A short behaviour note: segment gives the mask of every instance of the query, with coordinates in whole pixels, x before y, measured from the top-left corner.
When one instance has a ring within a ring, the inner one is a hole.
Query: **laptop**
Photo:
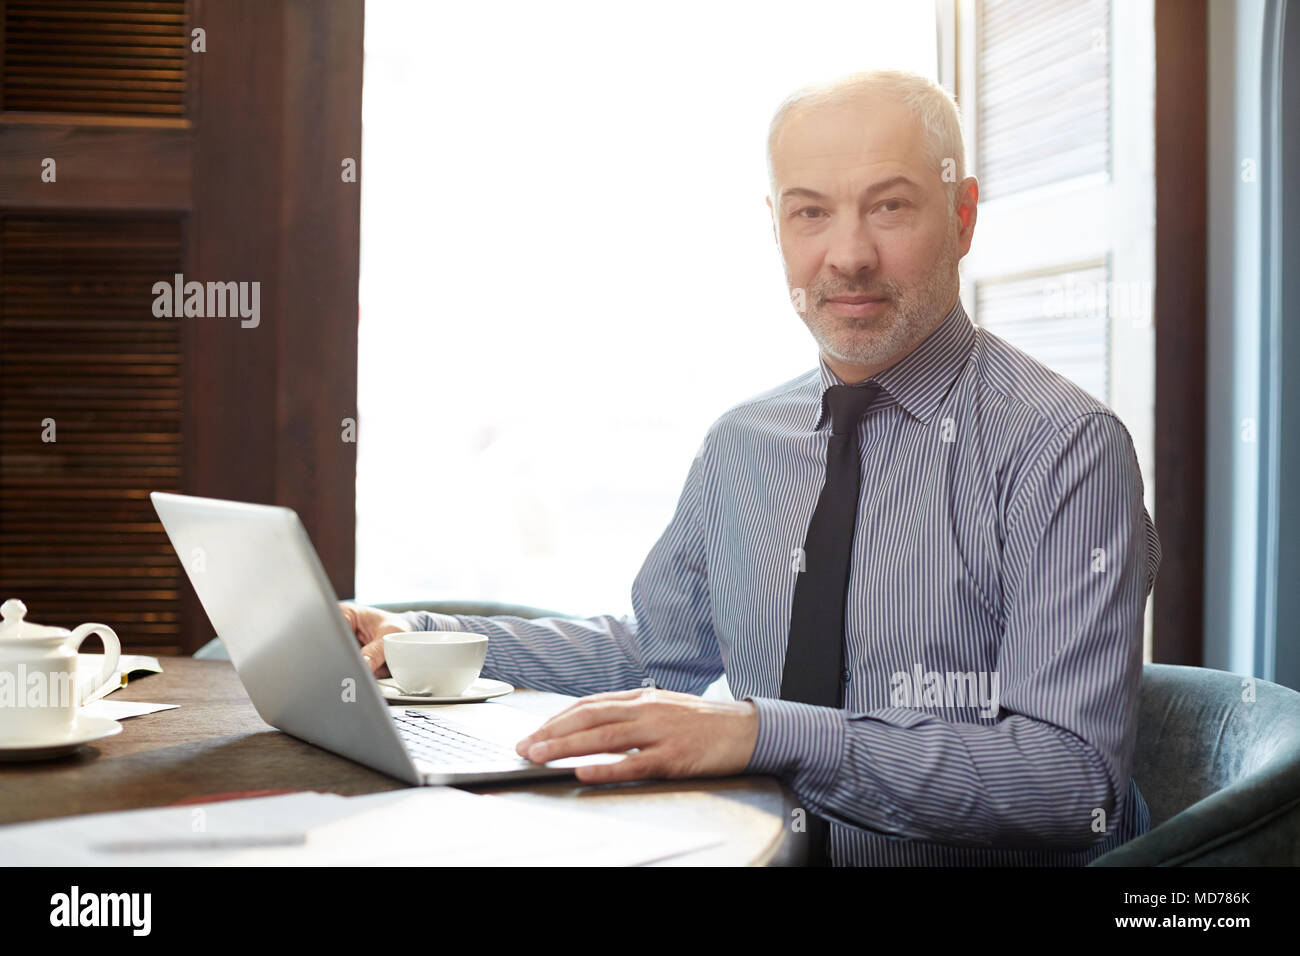
[[[518,755],[513,746],[543,723],[545,718],[499,704],[461,704],[419,707],[388,705],[340,609],[329,581],[297,513],[288,508],[155,492],[150,497],[172,545],[259,715],[271,726],[318,747],[415,785],[465,784],[569,776],[577,766],[618,761],[624,754],[597,754],[536,764]]]

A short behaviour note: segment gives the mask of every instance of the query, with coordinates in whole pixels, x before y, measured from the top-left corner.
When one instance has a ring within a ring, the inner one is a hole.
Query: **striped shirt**
[[[1143,502],[1143,484],[1130,436],[1115,414],[1085,391],[970,321],[959,300],[940,325],[906,357],[872,378],[882,389],[859,423],[862,481],[845,618],[844,709],[779,699],[800,551],[825,477],[830,418],[823,395],[840,381],[827,364],[734,406],[710,427],[691,465],[675,513],[632,584],[632,615],[528,620],[511,616],[408,614],[417,629],[469,630],[491,637],[484,675],[527,687],[578,695],[649,685],[698,695],[723,673],[734,696],[755,703],[758,739],[746,772],[774,774],[789,784],[804,810],[830,820],[832,861],[839,865],[1081,865],[1149,829],[1149,810],[1130,775],[1141,676],[1144,606],[1160,561],[1160,544]]]

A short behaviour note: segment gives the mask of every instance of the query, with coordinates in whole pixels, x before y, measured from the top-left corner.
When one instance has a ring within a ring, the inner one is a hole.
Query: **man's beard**
[[[826,355],[852,365],[883,368],[891,365],[923,340],[937,325],[951,304],[957,259],[957,236],[950,231],[939,260],[921,283],[910,289],[902,289],[892,282],[883,282],[860,288],[847,288],[832,282],[818,282],[808,291],[808,313],[802,316],[819,346]],[[848,295],[884,296],[888,299],[885,313],[868,317],[836,316],[825,309],[827,297]]]

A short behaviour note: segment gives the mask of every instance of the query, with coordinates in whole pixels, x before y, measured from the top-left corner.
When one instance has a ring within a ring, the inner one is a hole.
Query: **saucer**
[[[70,754],[83,744],[120,733],[122,729],[120,722],[107,718],[78,714],[72,727],[64,734],[38,741],[21,741],[14,738],[0,738],[0,761],[16,761],[46,759]]]
[[[503,681],[481,678],[474,680],[461,696],[447,697],[437,697],[429,695],[410,695],[403,692],[392,677],[379,679],[378,683],[384,696],[389,702],[398,703],[442,704],[479,702],[513,692],[513,686]]]

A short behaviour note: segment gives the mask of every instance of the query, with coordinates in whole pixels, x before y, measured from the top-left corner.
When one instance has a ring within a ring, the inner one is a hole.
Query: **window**
[[[1154,514],[1154,17],[1152,0],[940,0],[940,23],[957,25],[942,32],[943,62],[955,64],[956,94],[963,113],[968,165],[981,184],[976,237],[962,264],[962,296],[974,320],[1080,385],[1110,406],[1128,427],[1142,472],[1148,511]],[[1151,601],[1146,622],[1147,661],[1150,657]]]
[[[735,403],[817,366],[816,345],[790,304],[766,206],[765,137],[770,114],[785,95],[802,85],[852,71],[891,66],[936,76],[938,56],[934,4],[854,3],[660,3],[649,9],[599,3],[370,4],[366,16],[359,381],[357,593],[360,600],[493,599],[539,605],[575,615],[630,612],[631,581],[671,515],[693,456],[710,422]]]

